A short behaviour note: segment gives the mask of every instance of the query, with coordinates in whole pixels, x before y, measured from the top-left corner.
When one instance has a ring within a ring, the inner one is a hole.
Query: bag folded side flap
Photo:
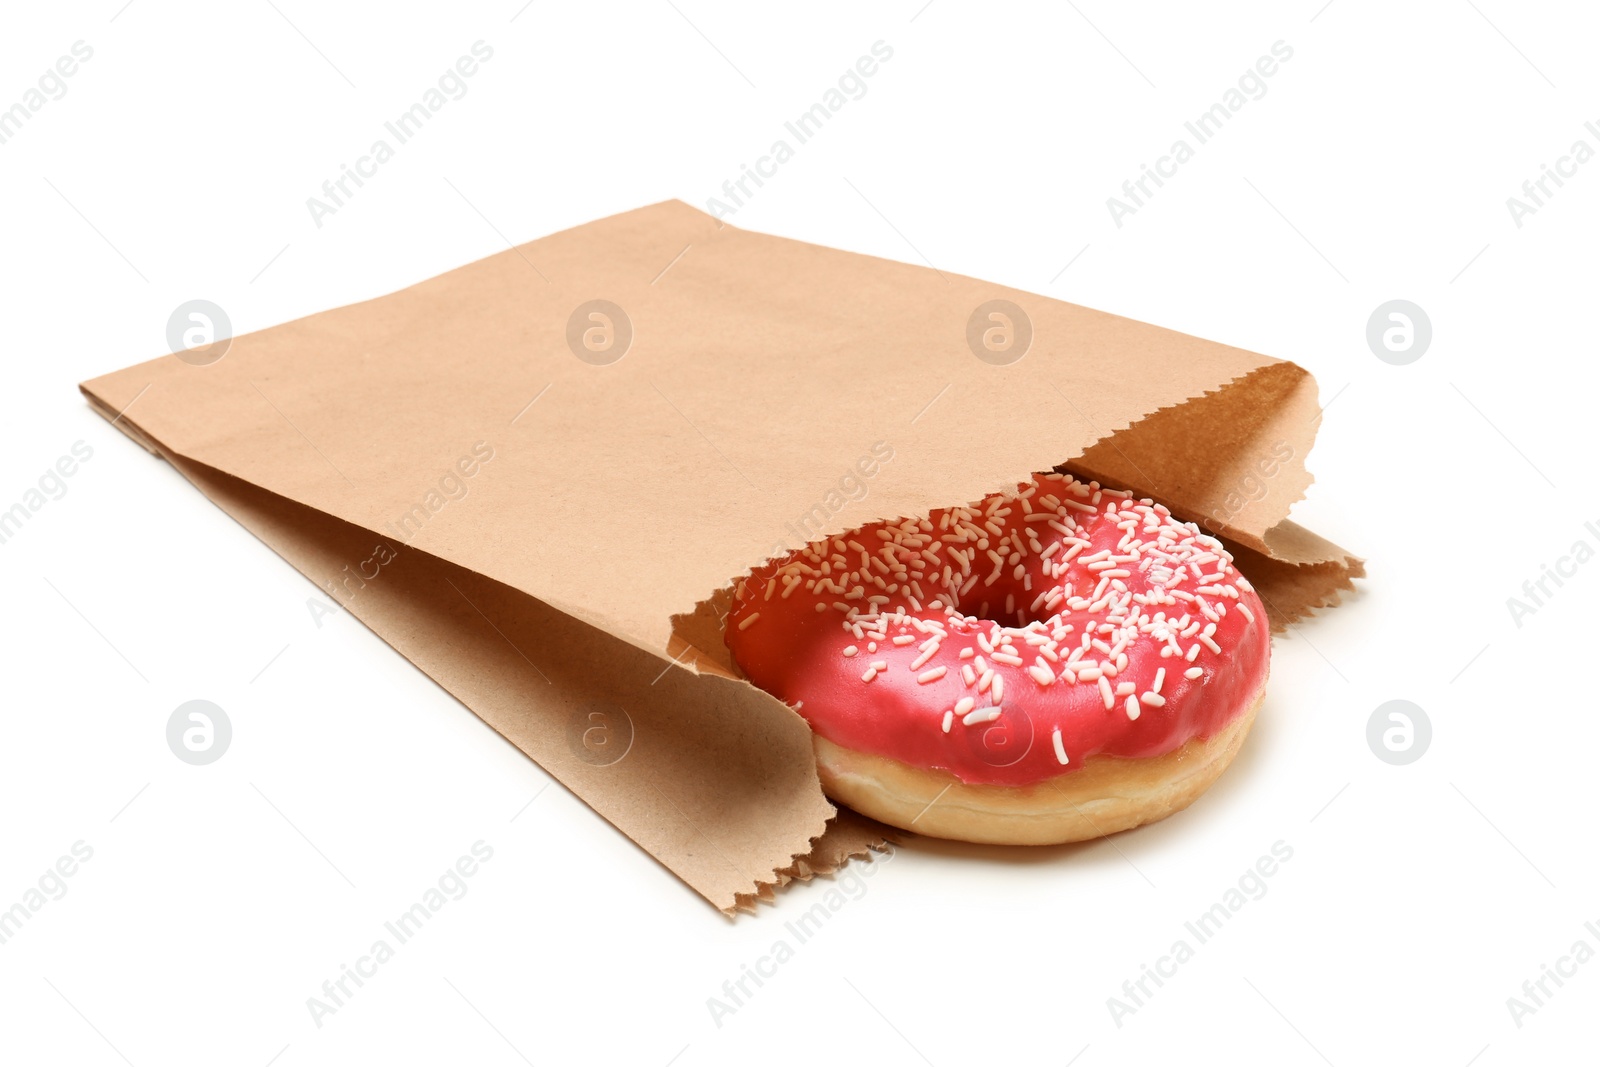
[[[742,681],[696,677],[482,575],[407,547],[163,450],[124,419],[118,425],[151,445],[209,498],[319,587],[318,603],[333,602],[354,616],[725,914],[750,909],[788,881],[834,871],[849,859],[886,846],[883,829],[851,812],[837,812],[821,793],[807,726],[783,704]],[[545,667],[536,667],[523,650],[538,650]]]

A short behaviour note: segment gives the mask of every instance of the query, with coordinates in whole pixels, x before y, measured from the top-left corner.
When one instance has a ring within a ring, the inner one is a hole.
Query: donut
[[[827,537],[768,564],[736,584],[725,620],[725,644],[746,679],[791,706],[810,724],[822,787],[829,797],[883,823],[925,835],[980,843],[1048,844],[1087,840],[1157,820],[1186,807],[1216,779],[1241,747],[1263,698],[1271,653],[1267,611],[1222,544],[1154,501],[1051,471],[973,504]]]

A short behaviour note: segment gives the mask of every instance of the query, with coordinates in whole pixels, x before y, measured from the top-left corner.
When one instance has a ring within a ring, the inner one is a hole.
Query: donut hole
[[[1046,612],[1042,604],[1037,612],[1031,607],[1038,597],[1038,592],[1026,590],[1019,584],[1014,585],[998,582],[979,597],[977,588],[959,608],[966,616],[999,624],[1004,627],[1023,628],[1036,621],[1046,621],[1057,612]],[[1011,597],[1011,608],[1007,608],[1007,596]]]
[[[956,605],[965,615],[1009,627],[1024,628],[1035,622],[1048,622],[1067,610],[1066,602],[1073,598],[1088,598],[1095,589],[1098,579],[1092,575],[1077,575],[1056,580],[1050,578],[1046,567],[1035,564],[1029,568],[1033,579],[1028,586],[1008,575],[985,588],[981,583]],[[1060,589],[1063,594],[1053,609],[1045,607],[1048,596],[1041,598],[1041,592],[1048,589]],[[1007,608],[1007,596],[1011,597],[1011,608]]]

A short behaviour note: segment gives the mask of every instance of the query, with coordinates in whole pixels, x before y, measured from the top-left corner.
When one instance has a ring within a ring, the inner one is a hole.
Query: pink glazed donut
[[[926,518],[880,523],[813,543],[739,583],[724,635],[735,662],[751,682],[793,706],[811,724],[822,784],[829,797],[879,821],[932,836],[987,843],[1042,844],[1089,839],[1160,819],[1187,806],[1222,772],[1244,740],[1265,692],[1271,646],[1267,612],[1220,542],[1150,500],[1050,472],[969,506],[940,510]]]

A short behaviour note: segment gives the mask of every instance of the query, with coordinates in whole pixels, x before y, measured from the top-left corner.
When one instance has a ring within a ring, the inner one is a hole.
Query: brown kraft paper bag
[[[221,358],[168,354],[82,384],[91,404],[133,439],[174,464],[199,489],[720,910],[746,909],[792,878],[827,872],[885,842],[889,830],[829,803],[820,791],[806,724],[791,708],[738,678],[721,639],[721,614],[737,579],[812,539],[976,499],[1057,466],[1156,498],[1225,540],[1281,627],[1339,599],[1362,562],[1285,518],[1311,480],[1304,465],[1319,414],[1315,381],[1297,365],[972,278],[739,230],[673,200],[535,240],[388,295],[232,339]],[[982,334],[999,322],[1007,353],[984,347]]]

